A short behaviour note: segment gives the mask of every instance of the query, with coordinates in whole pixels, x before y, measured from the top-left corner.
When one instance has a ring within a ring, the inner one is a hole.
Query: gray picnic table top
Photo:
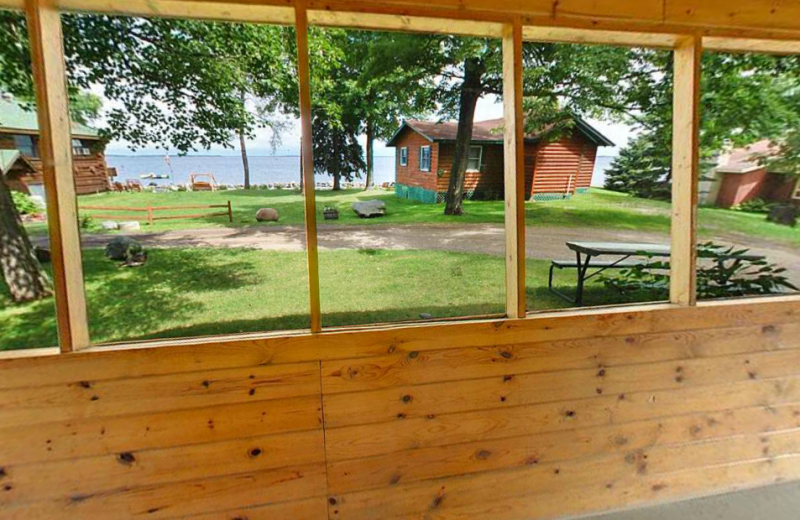
[[[572,250],[589,256],[612,255],[619,255],[630,256],[642,253],[654,256],[670,256],[670,246],[665,244],[641,243],[590,242],[577,241],[566,242],[567,247]]]

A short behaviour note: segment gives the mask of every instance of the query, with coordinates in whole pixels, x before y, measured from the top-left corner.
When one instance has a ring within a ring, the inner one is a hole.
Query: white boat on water
[[[151,172],[144,174],[140,174],[140,178],[143,179],[169,179],[171,175],[165,174],[159,174]]]

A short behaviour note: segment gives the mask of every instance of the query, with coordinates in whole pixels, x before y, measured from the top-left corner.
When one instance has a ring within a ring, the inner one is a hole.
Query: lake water
[[[188,183],[189,173],[213,173],[218,183],[223,184],[235,185],[243,183],[243,170],[241,158],[236,156],[172,156],[168,163],[163,156],[146,155],[134,156],[110,155],[106,157],[109,166],[116,167],[121,180],[140,179],[140,175],[148,173],[169,174],[172,178],[161,180],[144,180],[145,184],[156,183],[160,185]],[[300,156],[250,156],[251,184],[261,184],[299,182],[300,170]],[[394,156],[377,156],[375,160],[375,183],[393,182],[395,177]],[[605,178],[604,173],[614,158],[606,156],[599,156],[596,162],[592,185],[601,187]],[[317,182],[330,182],[331,178],[326,175],[315,175]]]

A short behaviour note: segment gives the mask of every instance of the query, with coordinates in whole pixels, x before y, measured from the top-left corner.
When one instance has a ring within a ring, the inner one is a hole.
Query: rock
[[[140,231],[141,227],[138,221],[123,221],[118,224],[118,229],[121,231]]]
[[[797,223],[797,219],[800,214],[800,208],[791,204],[780,204],[782,205],[777,205],[771,209],[767,217],[768,221],[780,224],[794,227]]]
[[[279,214],[277,210],[273,208],[262,208],[257,211],[256,216],[256,220],[259,222],[269,221],[274,222],[279,220]]]
[[[432,319],[433,317],[433,315],[429,313],[419,313],[420,320],[421,319]]]
[[[357,215],[362,218],[369,218],[383,216],[386,214],[386,206],[384,201],[378,200],[370,200],[366,201],[358,202],[352,204],[352,208]]]
[[[141,244],[132,238],[123,236],[119,236],[112,239],[105,247],[105,255],[111,260],[123,262],[123,265],[130,266],[135,266],[142,265],[147,259],[147,253]]]
[[[49,263],[51,260],[51,253],[49,249],[35,245],[34,250],[37,260],[41,263]]]
[[[118,223],[114,221],[107,220],[102,222],[100,224],[103,230],[117,230],[119,229],[119,225]]]

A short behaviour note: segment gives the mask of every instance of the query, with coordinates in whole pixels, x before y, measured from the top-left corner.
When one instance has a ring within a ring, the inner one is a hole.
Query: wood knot
[[[662,483],[657,483],[659,484],[654,484],[651,489],[655,492],[661,491],[667,487],[667,485]]]
[[[503,381],[506,382],[508,382],[512,380],[514,377],[513,375],[506,375],[503,377]]]
[[[763,334],[771,334],[776,332],[777,328],[773,325],[765,325],[767,326],[763,326],[761,330]]]
[[[398,413],[396,417],[398,418],[396,419],[403,419],[407,416],[406,415],[405,413]]]
[[[250,450],[249,455],[251,458],[255,458],[261,455],[262,454],[262,450],[261,449],[256,447]]]
[[[599,370],[597,374],[597,377],[604,377],[606,374],[606,370],[603,368]]]
[[[7,471],[6,473],[5,468],[1,467],[0,468],[0,479],[1,479],[7,476]]]
[[[500,356],[505,359],[510,359],[514,356],[513,355],[512,353],[508,351],[503,350],[499,352],[499,354]]]
[[[136,460],[134,455],[130,452],[123,452],[118,454],[117,459],[121,464],[126,465],[132,465]]]
[[[402,401],[405,403],[408,403],[412,401],[413,399],[413,397],[411,395],[407,394],[402,397]]]
[[[409,353],[408,356],[411,359],[415,359],[418,357],[418,353],[417,351],[413,351]]]
[[[401,479],[401,475],[399,474],[394,474],[390,479],[389,483],[391,484],[389,485],[395,485],[399,483]]]
[[[563,414],[567,417],[574,417],[576,414],[576,412],[572,410],[566,410]]]
[[[202,386],[206,388],[209,388],[211,383],[209,380],[203,380],[202,382]]]
[[[335,497],[330,497],[328,501],[330,505],[334,506],[337,505],[337,501]]]
[[[91,388],[92,386],[92,384],[88,381],[81,381],[78,383],[80,387],[87,389]]]
[[[483,450],[478,450],[475,454],[476,459],[480,460],[484,460],[488,459],[491,455],[491,451],[482,449]]]
[[[251,396],[255,395],[256,391],[257,390],[253,388],[251,389],[250,389],[248,393],[249,393],[250,397]]]

